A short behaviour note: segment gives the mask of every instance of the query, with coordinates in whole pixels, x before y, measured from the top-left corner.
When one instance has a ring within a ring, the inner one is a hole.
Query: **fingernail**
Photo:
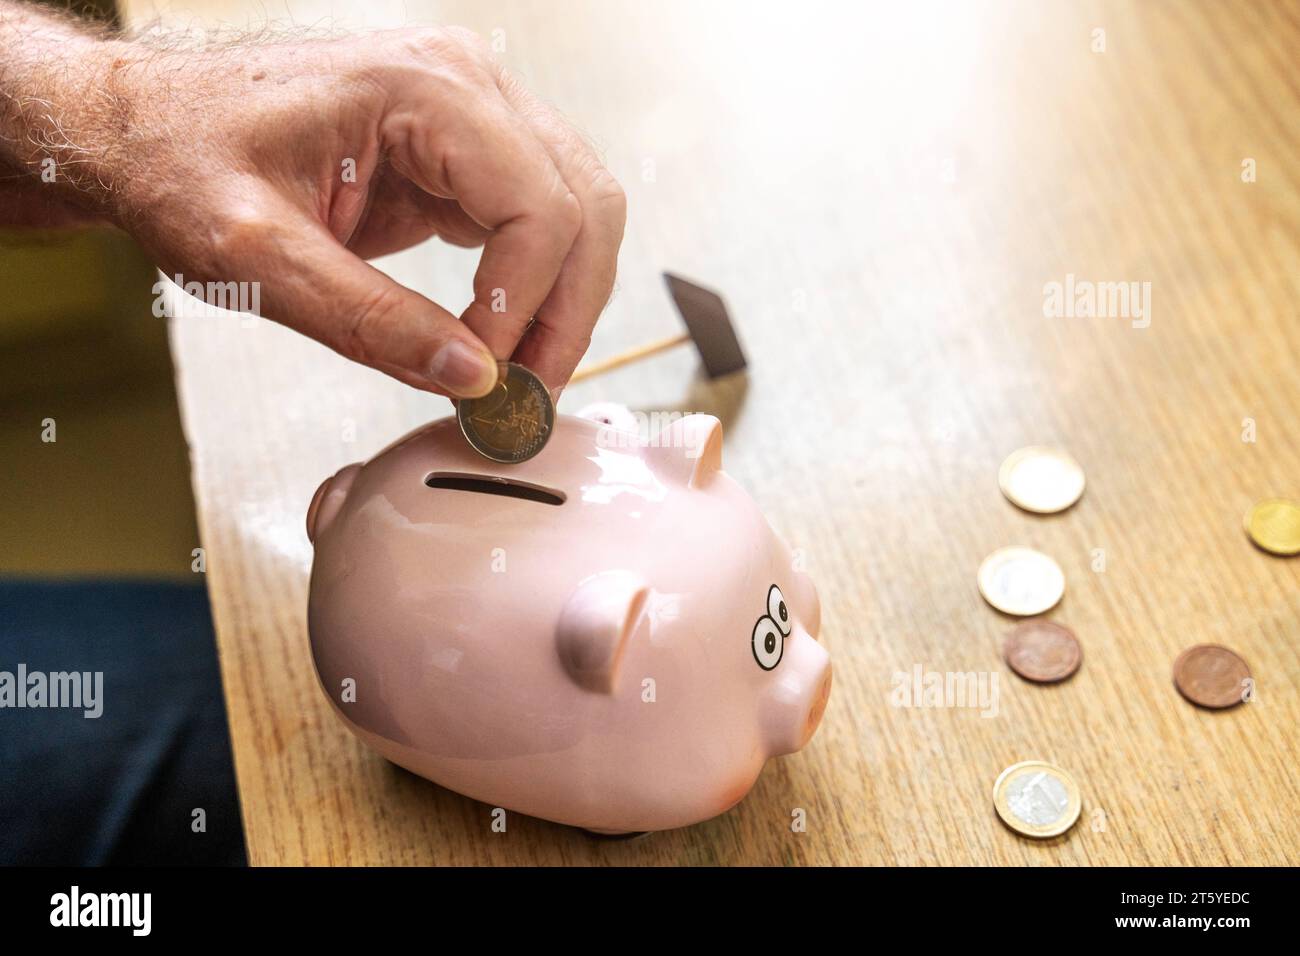
[[[497,381],[498,373],[496,362],[489,353],[459,340],[452,340],[443,346],[435,356],[429,370],[429,377],[440,387],[456,397],[469,398],[481,397],[491,391]]]

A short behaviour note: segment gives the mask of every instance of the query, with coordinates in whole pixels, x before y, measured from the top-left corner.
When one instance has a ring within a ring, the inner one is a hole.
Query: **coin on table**
[[[534,457],[547,443],[555,425],[555,406],[547,388],[533,372],[516,363],[503,363],[501,376],[494,390],[481,398],[458,400],[457,417],[462,432],[473,448],[485,457],[501,463],[519,463]]]
[[[1022,677],[1033,682],[1049,683],[1063,680],[1071,676],[1080,666],[1082,656],[1079,642],[1071,630],[1053,622],[1042,620],[1028,620],[1017,625],[1007,637],[1004,647],[1004,655],[1009,666]]]
[[[1006,547],[993,552],[982,563],[978,573],[978,582],[981,593],[989,604],[1007,614],[1027,617],[1044,613],[1056,605],[1062,598],[1065,585],[1063,572],[1057,563],[1045,554],[1026,547]]]
[[[1077,821],[1081,810],[1081,799],[1079,787],[1071,776],[1060,768],[1042,761],[1026,761],[1009,766],[998,776],[993,789],[994,805],[999,816],[1010,828],[1026,836],[1038,838],[1050,838],[1064,833]]]
[[[1085,487],[1084,471],[1074,458],[1064,451],[1046,446],[1030,446],[1016,451],[1006,458],[999,471],[999,485],[1005,497],[1019,507],[1029,512],[1045,514],[1064,511],[1080,499]]]
[[[1174,680],[1176,688],[1189,701],[1204,708],[1221,709],[1241,704],[1246,698],[1250,687],[1251,673],[1245,661],[1233,651],[1220,645],[1202,644],[1187,649],[1180,654],[1174,665]]]
[[[1252,541],[1260,548],[1275,555],[1290,556],[1300,554],[1300,504],[1286,499],[1269,499],[1260,502],[1254,506],[1245,518],[1245,529]]]

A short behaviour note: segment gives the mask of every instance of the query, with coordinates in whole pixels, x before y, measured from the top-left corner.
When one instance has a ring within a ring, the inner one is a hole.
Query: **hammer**
[[[573,374],[569,382],[573,384],[689,342],[694,342],[709,378],[713,379],[745,368],[747,362],[735,329],[722,299],[718,294],[673,274],[664,273],[664,278],[678,311],[686,326],[686,332],[628,350],[605,359],[584,365]]]

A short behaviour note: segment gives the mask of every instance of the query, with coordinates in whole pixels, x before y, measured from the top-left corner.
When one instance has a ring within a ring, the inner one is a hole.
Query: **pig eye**
[[[754,628],[752,640],[752,648],[754,656],[759,666],[765,670],[773,670],[779,663],[783,653],[784,638],[773,618],[765,615],[758,620]]]
[[[791,624],[788,609],[780,589],[774,584],[770,589],[768,597],[768,614],[777,625],[782,635],[788,636],[791,631]]]

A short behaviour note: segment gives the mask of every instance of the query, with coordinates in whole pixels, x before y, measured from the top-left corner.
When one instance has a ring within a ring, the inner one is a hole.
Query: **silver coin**
[[[1048,514],[1063,511],[1075,504],[1083,494],[1086,482],[1083,470],[1076,460],[1063,450],[1042,446],[1031,446],[1014,451],[1003,463],[999,472],[999,485],[1005,497],[1022,509],[1033,513]]]
[[[1018,616],[1032,616],[1044,613],[1059,603],[1064,593],[1065,585],[1064,575],[1059,565],[1047,555],[1026,547],[1006,547],[993,552],[982,563],[978,573],[978,584],[982,595],[990,605],[1005,613]]]
[[[1038,838],[1047,838],[1059,835],[1074,825],[1081,813],[1081,797],[1078,785],[1070,775],[1060,768],[1042,761],[1025,761],[1006,768],[996,780],[993,790],[995,809],[1005,824],[1023,835]]]

